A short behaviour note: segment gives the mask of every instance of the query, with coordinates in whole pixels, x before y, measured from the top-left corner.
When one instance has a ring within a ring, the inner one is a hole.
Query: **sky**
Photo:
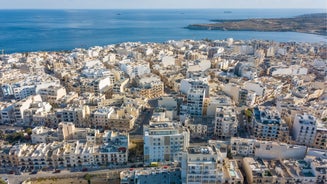
[[[295,8],[299,9],[303,8],[308,9],[327,9],[327,0],[1,0],[0,9],[173,9],[194,8],[192,9],[201,8],[230,8],[228,9],[236,8],[234,9],[243,8]]]

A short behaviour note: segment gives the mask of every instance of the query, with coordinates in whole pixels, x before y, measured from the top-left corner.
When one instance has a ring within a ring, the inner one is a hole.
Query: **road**
[[[143,126],[145,125],[149,125],[149,123],[151,119],[153,112],[154,108],[146,108],[143,113],[142,111],[138,118],[135,122],[135,126],[136,128],[131,131],[130,130],[130,135],[143,135]]]
[[[249,127],[249,123],[247,122],[247,118],[245,117],[244,110],[240,111],[237,112],[238,123],[239,121],[239,126],[238,133],[239,137],[244,138],[250,138]]]
[[[6,174],[0,174],[0,177],[4,178],[8,178],[9,183],[12,184],[20,184],[24,181],[28,179],[48,178],[52,177],[63,178],[68,177],[66,178],[83,177],[86,173],[95,174],[100,174],[113,173],[120,172],[127,169],[128,168],[115,168],[113,169],[109,169],[93,171],[83,172],[72,172],[68,170],[61,170],[61,172],[59,173],[53,173],[52,171],[46,172],[41,171],[36,174],[32,175],[28,173],[23,173],[22,175]]]

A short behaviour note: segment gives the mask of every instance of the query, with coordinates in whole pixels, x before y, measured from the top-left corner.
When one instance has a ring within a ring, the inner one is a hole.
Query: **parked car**
[[[38,171],[36,170],[34,170],[29,174],[33,175],[38,173]]]
[[[88,168],[84,168],[83,167],[82,172],[87,172],[88,170]]]
[[[62,171],[60,169],[56,169],[53,173],[60,173]]]
[[[12,170],[7,173],[9,174],[14,174],[14,171]]]

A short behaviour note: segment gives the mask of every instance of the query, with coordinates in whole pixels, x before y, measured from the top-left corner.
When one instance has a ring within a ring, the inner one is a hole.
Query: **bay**
[[[214,40],[221,40],[227,38],[233,38],[236,40],[250,40],[255,39],[276,41],[283,42],[291,41],[300,42],[322,42],[326,43],[326,36],[291,32],[267,32],[245,31],[228,31],[206,30],[190,30],[183,28],[190,24],[208,23],[213,19],[234,19],[257,18],[274,18],[291,17],[304,14],[325,12],[325,10],[313,9],[204,9],[186,9],[120,10],[113,10],[0,10],[0,49],[4,49],[6,53],[37,51],[50,51],[69,50],[80,47],[85,48],[98,45],[105,45],[131,41],[150,42],[164,42],[168,40],[172,40],[193,39],[197,40],[206,38]]]

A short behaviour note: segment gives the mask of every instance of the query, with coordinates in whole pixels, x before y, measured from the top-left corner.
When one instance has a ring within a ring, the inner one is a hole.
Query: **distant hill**
[[[195,24],[189,25],[185,28],[195,30],[214,30],[237,31],[259,31],[290,32],[295,32],[315,34],[322,35],[327,35],[327,13],[317,13],[315,14],[307,14],[298,16],[291,18],[275,18],[253,19],[249,19],[239,20],[241,19],[233,20],[219,20],[221,19],[210,20],[217,23],[210,24]]]

